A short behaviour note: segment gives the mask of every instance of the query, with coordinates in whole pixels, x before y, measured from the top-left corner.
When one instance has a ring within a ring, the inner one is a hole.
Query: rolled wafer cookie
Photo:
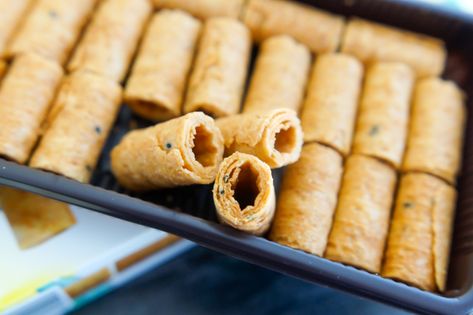
[[[8,63],[4,60],[0,60],[0,84],[2,79],[3,79],[6,74],[8,67]]]
[[[357,18],[353,18],[347,24],[341,47],[342,52],[353,55],[365,63],[370,63],[378,61],[388,61],[401,62],[410,66],[419,77],[434,76],[440,75],[443,71],[445,64],[447,54],[444,42],[439,39],[420,34],[407,31]]]
[[[197,54],[189,82],[186,100],[184,106],[184,112],[202,111],[214,117],[221,117],[235,114],[239,112],[246,78],[250,52],[251,42],[249,31],[241,22],[230,18],[219,17],[208,19],[204,24]]]
[[[272,168],[278,168],[292,163],[298,160],[303,142],[303,136],[300,121],[293,110],[281,108],[265,112],[250,112],[218,119],[216,123],[222,132],[225,148],[225,155],[227,156],[237,151],[254,155],[266,163]]]
[[[131,190],[141,191],[197,184],[208,184],[214,181],[218,167],[223,157],[223,139],[220,131],[216,126],[212,118],[200,112],[194,112],[145,129],[130,131],[112,151],[111,156],[111,163],[113,173],[121,185]]]
[[[113,81],[89,72],[78,72],[66,77],[60,89],[45,123],[45,132],[30,161],[30,166],[59,174],[83,182],[89,181],[116,116],[121,102],[121,87]]]
[[[390,164],[397,169],[401,164],[407,138],[411,93],[415,78],[411,69],[405,64],[394,62],[378,62],[368,68],[361,98],[352,151],[356,154],[361,154],[376,157]]]
[[[132,57],[142,33],[145,24],[151,14],[152,8],[151,3],[147,0],[104,0],[100,4],[90,23],[85,32],[85,35],[79,43],[67,67],[69,72],[84,70],[91,71],[115,81],[120,82],[124,79],[130,65]]]
[[[419,173],[409,173],[402,177],[390,230],[382,276],[392,278],[405,282],[425,290],[445,292],[452,234],[456,197],[456,190],[437,177]]]
[[[322,256],[325,250],[337,201],[337,196],[341,180],[343,159],[337,151],[317,143],[310,143],[303,147],[300,159],[295,163],[287,167],[283,177],[274,220],[269,238],[276,242],[317,255]]]
[[[0,86],[0,156],[21,163],[25,163],[29,157],[35,145],[41,134],[41,125],[47,115],[63,76],[63,71],[60,65],[54,62],[34,54],[23,54],[15,58],[7,75]]]
[[[343,28],[345,23],[343,17],[336,15],[308,6],[296,3],[292,1],[276,0],[249,0],[244,10],[243,17],[243,21],[249,27],[252,32],[253,38],[258,42],[272,36],[285,34],[294,38],[298,41],[309,47],[311,51],[318,53],[332,52],[337,49],[341,40]]]
[[[247,96],[244,103],[243,112],[271,110],[277,108],[289,108],[298,112],[303,100],[304,93],[309,72],[311,56],[307,47],[297,42],[293,38],[284,35],[269,38],[262,43],[257,57],[254,71],[250,83]]]
[[[23,23],[22,23],[14,37],[7,47],[6,56],[10,58],[18,54],[30,52],[38,54],[55,61],[61,64],[65,63],[72,49],[98,0],[37,0]]]
[[[439,78],[426,78],[418,82],[415,88],[406,151],[402,167],[403,172],[416,171],[428,173],[442,178],[448,182],[454,184],[460,168],[464,136],[464,132],[467,113],[464,101],[464,93],[451,81],[446,81]]]
[[[147,29],[125,90],[125,100],[134,112],[143,117],[153,120],[164,120],[176,117],[181,114],[181,107],[187,79],[192,63],[195,49],[201,28],[201,22],[184,12],[176,10],[162,10],[154,15]]]
[[[18,27],[23,20],[31,6],[34,1],[32,0],[0,0],[0,58],[4,53],[6,48],[9,42],[13,37]]]
[[[361,268],[374,273],[380,273],[381,266],[388,230],[392,203],[396,180],[396,172],[388,165],[373,158],[359,155],[351,155],[347,160],[340,190],[338,203],[325,254],[325,258]]]
[[[186,11],[197,18],[204,19],[223,16],[238,19],[243,8],[244,0],[169,0],[152,0],[155,7],[159,9],[178,9]]]
[[[301,113],[301,121],[304,134],[304,142],[309,142],[316,141],[333,148],[345,156],[350,152],[358,106],[358,101],[361,88],[363,73],[363,66],[357,59],[349,55],[337,53],[319,55],[314,64],[308,85],[306,98],[303,105]]]
[[[219,168],[215,181],[213,189],[213,197],[218,217],[220,221],[236,229],[257,235],[263,235],[269,228],[275,212],[275,194],[272,175],[269,166],[256,157],[245,153],[236,152],[224,159]]]

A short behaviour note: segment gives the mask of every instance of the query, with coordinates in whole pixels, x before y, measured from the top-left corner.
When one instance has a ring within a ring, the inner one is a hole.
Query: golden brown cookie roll
[[[125,100],[134,112],[143,117],[152,120],[164,120],[176,117],[181,114],[181,107],[187,78],[191,67],[195,49],[201,27],[201,22],[184,12],[176,10],[162,10],[153,17],[148,27],[125,90]]]
[[[436,177],[420,173],[411,173],[403,176],[401,182],[388,240],[385,260],[382,273],[383,276],[399,280],[429,291],[444,291],[446,284],[456,198],[456,193],[455,189]]]
[[[311,58],[310,53],[307,47],[297,42],[289,36],[282,35],[267,39],[261,45],[243,109],[244,112],[269,110],[277,108],[289,108],[298,112],[302,102],[309,71]]]
[[[334,15],[327,12],[291,1],[275,0],[249,0],[247,5],[244,9],[243,18],[244,23],[249,27],[252,32],[253,38],[258,42],[272,36],[285,34],[290,36],[309,47],[311,51],[318,53],[332,52],[337,49],[341,40],[342,33],[344,26],[344,19],[340,16]]]
[[[314,64],[308,86],[307,95],[302,108],[301,115],[302,126],[304,133],[304,140],[306,143],[316,141],[333,148],[345,156],[350,152],[356,117],[363,73],[363,68],[360,62],[356,58],[340,53],[332,53],[318,56]]]
[[[31,54],[23,54],[14,59],[8,74],[3,81],[0,88],[0,156],[21,163],[25,163],[29,157],[33,148],[40,136],[42,123],[47,114],[63,75],[63,71],[60,65],[37,55]]]
[[[212,18],[205,21],[195,63],[190,79],[187,97],[184,107],[184,112],[202,111],[214,117],[228,116],[239,112],[248,65],[251,45],[249,31],[243,24],[236,20],[229,18]]]
[[[186,11],[197,18],[204,19],[223,16],[234,18],[239,18],[245,0],[152,0],[155,7],[159,9],[178,9]]]
[[[407,135],[411,93],[415,79],[413,73],[409,67],[404,64],[395,62],[381,62],[374,64],[368,68],[365,80],[358,116],[353,144],[353,153],[366,155],[378,158],[390,164],[396,168],[400,167],[405,147]]]
[[[67,77],[59,90],[58,95],[45,123],[46,131],[31,159],[30,166],[49,171],[83,182],[88,182],[95,167],[106,139],[117,114],[121,101],[121,89],[118,84],[108,79],[89,72],[78,72]]]
[[[345,53],[352,54],[363,62],[369,63],[377,61],[395,61],[405,63],[411,67],[419,77],[432,76],[437,76],[441,74],[444,68],[447,54],[444,42],[435,38],[371,22],[357,18],[353,18],[348,22],[342,43],[341,51]]]
[[[460,168],[466,116],[466,108],[464,104],[464,93],[451,81],[447,81],[437,78],[428,78],[418,81],[414,92],[412,113],[408,136],[406,151],[402,167],[403,172],[414,171],[425,172],[442,178],[450,183],[454,184]]]
[[[224,159],[219,168],[213,189],[213,197],[217,212],[217,215],[220,221],[236,229],[257,235],[263,235],[269,228],[275,212],[275,194],[272,175],[269,166],[254,156],[244,153],[236,152]]]
[[[87,20],[97,1],[98,0],[38,0],[33,7],[8,47],[6,56],[11,57],[21,53],[32,52],[38,54],[62,64],[66,61]]]
[[[197,184],[208,184],[214,181],[218,167],[223,157],[223,141],[221,133],[212,118],[200,112],[194,112],[145,129],[130,131],[113,150],[111,154],[112,171],[121,185],[131,190],[141,191]]]
[[[68,65],[68,72],[83,70],[91,71],[115,81],[121,82],[126,74],[130,64],[132,56],[136,48],[144,26],[152,10],[149,0],[103,0],[93,17],[90,26],[87,27],[85,34],[74,53],[72,58]]]
[[[0,84],[2,80],[6,74],[8,69],[8,63],[4,60],[0,60]]]
[[[322,256],[326,248],[328,236],[332,225],[333,214],[335,210],[342,173],[342,157],[334,149],[315,143],[311,143],[304,146],[299,160],[287,168],[284,174],[278,199],[278,203],[274,220],[269,238],[281,244],[305,251],[317,255]]]
[[[0,0],[0,57],[3,56],[8,43],[14,35],[19,25],[27,13],[33,2],[33,0]]]
[[[278,168],[292,163],[298,160],[303,142],[303,136],[300,121],[293,110],[285,109],[276,109],[265,112],[254,112],[241,114],[223,118],[217,120],[217,125],[222,132],[225,145],[225,155],[227,156],[236,151],[242,152],[254,155],[266,163],[272,168]]]
[[[374,273],[380,273],[384,249],[387,236],[391,209],[396,180],[396,172],[386,164],[373,158],[359,155],[351,155],[347,160],[341,186],[337,208],[325,255],[329,259],[358,267]]]

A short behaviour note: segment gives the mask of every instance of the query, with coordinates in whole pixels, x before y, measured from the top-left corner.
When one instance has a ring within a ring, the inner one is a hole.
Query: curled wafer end
[[[213,190],[213,196],[218,216],[220,221],[235,228],[252,234],[259,235],[264,234],[269,228],[274,215],[275,207],[275,195],[272,176],[269,166],[254,156],[247,154],[237,152],[224,159],[218,171]]]

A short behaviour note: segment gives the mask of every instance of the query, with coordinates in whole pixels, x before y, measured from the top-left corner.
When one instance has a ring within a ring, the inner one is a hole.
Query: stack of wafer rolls
[[[88,27],[83,38],[76,49],[68,66],[69,72],[84,70],[91,71],[115,81],[119,82],[123,80],[131,62],[131,59],[140,38],[144,26],[152,9],[151,3],[147,0],[103,0],[93,17],[91,24]]]
[[[306,98],[303,105],[301,113],[301,119],[305,142],[317,141],[334,149],[344,156],[347,156],[350,151],[358,106],[358,102],[363,74],[363,68],[360,62],[355,58],[345,54],[337,53],[331,53],[318,56],[314,64],[308,85]]]
[[[33,148],[40,136],[41,132],[41,125],[47,114],[63,75],[63,71],[60,65],[54,62],[34,54],[24,54],[15,58],[10,69],[8,74],[3,81],[0,88],[0,156],[19,163],[25,163],[29,157]]]
[[[240,16],[245,0],[191,0],[193,1],[185,0],[152,0],[155,7],[159,9],[178,9],[186,11],[197,18],[204,19],[223,16],[237,19]]]
[[[343,159],[335,150],[317,143],[311,143],[304,146],[299,160],[287,168],[284,174],[278,199],[277,209],[269,238],[281,244],[305,251],[317,255],[322,256],[326,248],[328,236],[332,225],[332,220],[337,202],[337,198],[342,174]]]
[[[454,82],[443,80],[439,78],[426,78],[418,82],[414,91],[411,120],[406,151],[402,167],[402,172],[419,171],[437,176],[452,184],[456,184],[456,178],[460,169],[466,116],[466,109],[464,103],[464,95]]]
[[[419,77],[434,76],[440,75],[443,71],[445,64],[447,54],[444,42],[438,39],[371,22],[357,18],[353,18],[348,22],[345,32],[342,44],[341,51],[345,53],[352,54],[363,62],[368,63],[379,61],[393,61],[402,62],[410,66]]]
[[[338,48],[341,38],[344,25],[344,21],[342,17],[310,7],[290,1],[280,0],[249,0],[244,10],[243,16],[243,20],[248,26],[252,32],[253,38],[258,42],[272,36],[284,34],[289,35],[310,48],[314,52],[318,53],[333,52]]]
[[[31,6],[34,1],[32,0],[0,0],[0,58],[4,53],[6,48],[9,42],[12,38],[15,32],[27,13]]]
[[[217,120],[217,125],[222,132],[225,146],[225,155],[227,156],[237,151],[254,155],[266,163],[272,168],[278,168],[293,163],[298,160],[303,142],[303,136],[300,121],[294,111],[289,109],[276,109],[270,111],[245,113],[223,118]]]
[[[176,10],[162,10],[154,15],[147,29],[125,90],[125,100],[134,112],[143,117],[155,121],[173,118],[181,115],[181,107],[187,79],[191,66],[202,23],[185,12]]]
[[[61,64],[65,63],[73,47],[98,0],[37,0],[25,20],[21,25],[16,34],[8,46],[6,53],[8,57],[23,53],[32,52],[53,60]]]
[[[216,126],[212,118],[200,112],[194,112],[145,129],[130,131],[113,150],[111,154],[112,171],[121,185],[130,190],[140,191],[196,184],[208,184],[214,181],[218,167],[223,157],[223,139],[220,131]]]
[[[275,208],[275,194],[271,170],[266,163],[263,162],[256,157],[245,153],[236,152],[224,159],[219,168],[215,181],[213,189],[213,197],[218,217],[220,221],[237,229],[256,235],[262,235],[268,230],[273,219]]]
[[[243,107],[243,112],[256,111],[263,111],[278,108],[289,108],[298,111],[301,105],[309,72],[311,58],[310,53],[307,47],[297,42],[293,38],[284,35],[269,38],[262,43],[257,58],[255,67],[248,90],[248,94]]]
[[[325,254],[326,258],[361,268],[374,273],[380,273],[381,266],[388,230],[392,203],[396,180],[396,172],[388,165],[374,158],[358,155],[351,155],[347,160],[340,190],[337,207]]]
[[[361,100],[353,145],[353,153],[371,156],[382,160],[390,164],[396,169],[400,167],[405,147],[408,128],[408,122],[410,105],[411,93],[414,81],[414,75],[411,69],[405,64],[394,62],[381,62],[373,64],[368,68]]]
[[[382,272],[383,276],[403,281],[420,288],[431,291],[444,291],[446,287],[448,264],[452,235],[456,193],[455,189],[440,179],[427,174],[411,173],[402,177],[390,231],[385,260]]]
[[[221,117],[235,114],[239,112],[248,65],[251,45],[251,40],[249,32],[245,25],[234,19],[224,17],[210,18],[205,22],[193,70],[191,75],[184,107],[184,112],[202,111],[214,117]]]
[[[89,72],[77,72],[66,78],[60,89],[45,123],[45,133],[31,159],[29,166],[49,171],[83,182],[88,182],[96,165],[106,139],[117,114],[121,100],[121,87],[113,81]]]

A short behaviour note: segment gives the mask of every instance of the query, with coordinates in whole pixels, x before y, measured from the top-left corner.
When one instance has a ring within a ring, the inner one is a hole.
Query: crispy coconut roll
[[[294,111],[287,109],[276,109],[271,111],[246,113],[223,118],[217,120],[217,125],[222,132],[224,140],[226,156],[238,151],[254,155],[266,163],[272,168],[278,168],[293,163],[298,160],[303,142],[303,136],[300,121]]]
[[[190,79],[187,97],[184,107],[184,112],[202,111],[214,117],[221,117],[235,114],[239,112],[248,66],[251,43],[249,31],[241,22],[230,18],[211,18],[205,22],[193,70]]]
[[[307,47],[297,42],[289,36],[283,35],[267,39],[262,44],[257,58],[256,63],[243,109],[244,112],[269,110],[277,108],[289,108],[298,112],[302,102],[310,67],[311,56]]]
[[[337,208],[325,255],[329,259],[358,267],[374,273],[380,273],[381,266],[388,230],[392,203],[396,180],[396,174],[394,170],[384,163],[373,158],[359,155],[352,155],[347,160],[341,186]]]
[[[412,113],[406,151],[402,168],[403,172],[414,171],[419,171],[438,176],[452,184],[456,183],[456,178],[460,169],[466,116],[466,108],[464,104],[464,93],[451,81],[447,81],[437,78],[427,78],[418,82],[414,92]]]
[[[222,17],[220,16],[235,18],[235,19],[239,18],[245,0],[175,0],[152,0],[155,7],[159,9],[178,9],[186,11],[197,18],[204,19],[215,17]]]
[[[29,157],[32,150],[40,136],[42,123],[47,114],[63,75],[63,71],[60,65],[54,62],[34,54],[24,54],[16,57],[8,73],[3,81],[0,88],[0,156],[21,163],[25,163]]]
[[[433,76],[437,76],[441,74],[444,68],[447,54],[444,42],[439,39],[371,22],[357,18],[353,18],[348,22],[344,36],[341,49],[345,53],[352,54],[363,62],[368,63],[379,61],[389,61],[402,62],[410,66],[416,73],[418,77]]]
[[[284,174],[278,200],[277,209],[269,238],[281,244],[305,251],[319,256],[323,256],[327,243],[328,235],[332,225],[332,220],[337,201],[337,197],[341,179],[343,159],[339,153],[328,147],[315,143],[311,143],[304,146],[299,160],[287,168]]]
[[[12,57],[20,53],[33,52],[62,64],[65,63],[72,49],[98,0],[37,0],[25,20],[21,25],[7,49],[7,56]]]
[[[146,22],[152,11],[152,7],[149,0],[103,0],[100,5],[85,33],[83,38],[76,49],[68,66],[70,72],[81,70],[91,71],[115,81],[121,82],[126,74],[130,65],[132,56],[136,48]]]
[[[414,75],[410,68],[405,64],[394,62],[380,62],[372,65],[367,71],[361,100],[353,145],[353,153],[366,155],[378,158],[390,164],[397,169],[400,167],[405,147],[408,129],[408,123],[410,108],[411,93],[414,82]]]
[[[256,157],[245,153],[236,152],[224,159],[218,170],[213,189],[213,197],[218,217],[220,221],[236,229],[257,235],[263,235],[269,228],[275,212],[275,194],[272,175],[269,166]]]
[[[445,292],[452,234],[456,197],[455,189],[436,177],[420,173],[409,173],[402,177],[400,187],[390,231],[386,254],[382,275],[391,278],[405,282],[425,290]]]
[[[47,118],[45,126],[46,130],[30,162],[30,166],[59,174],[83,182],[88,182],[96,165],[102,149],[119,109],[121,101],[121,87],[113,81],[89,72],[78,72],[67,77],[60,88],[53,106]]]
[[[341,40],[343,28],[345,23],[343,18],[318,9],[290,1],[272,0],[249,0],[243,14],[243,21],[250,29],[254,39],[258,42],[272,36],[285,34],[294,38],[298,41],[309,47],[311,51],[318,53],[332,52],[337,49]]]
[[[181,112],[181,107],[188,75],[191,67],[195,49],[202,24],[196,19],[184,12],[176,10],[162,10],[153,17],[148,27],[125,90],[125,100],[134,112],[145,118],[156,121],[165,120],[179,116]]]
[[[316,141],[333,148],[346,157],[350,151],[357,112],[363,74],[363,68],[360,62],[355,58],[348,55],[337,53],[319,55],[314,64],[308,85],[307,95],[302,108],[301,115],[302,126],[304,133],[304,140],[306,143]]]
[[[0,57],[3,56],[8,43],[12,38],[21,22],[22,22],[33,2],[33,0],[0,0]]]
[[[223,157],[223,139],[220,131],[216,126],[214,120],[201,112],[194,112],[145,129],[130,131],[113,150],[111,154],[112,171],[120,184],[130,190],[141,191],[197,184],[208,184],[214,181],[218,167]]]

